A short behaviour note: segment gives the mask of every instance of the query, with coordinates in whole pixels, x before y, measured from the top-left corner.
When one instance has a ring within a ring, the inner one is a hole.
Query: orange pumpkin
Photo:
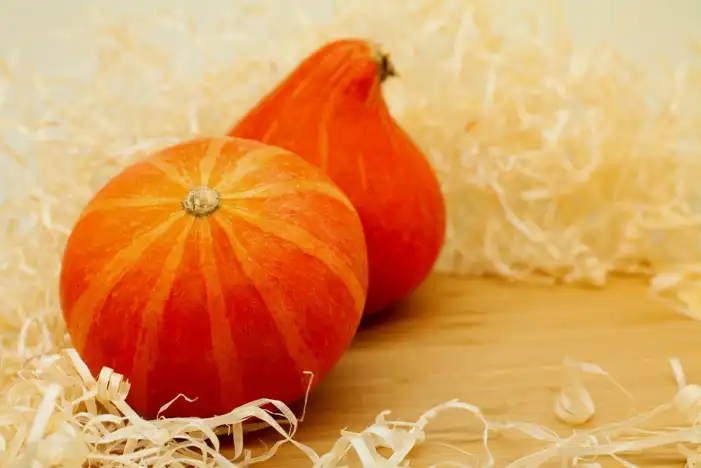
[[[365,313],[370,314],[408,296],[430,273],[443,246],[446,223],[445,202],[435,172],[426,157],[392,117],[382,95],[382,82],[396,73],[389,57],[372,44],[363,40],[345,39],[327,43],[308,57],[228,131],[228,135],[253,139],[289,149],[326,171],[346,194],[357,209],[364,226],[368,246],[369,274],[369,288]]]
[[[74,346],[94,374],[107,365],[132,381],[128,402],[145,417],[155,417],[160,407],[180,394],[197,399],[191,404],[180,398],[163,415],[208,417],[262,397],[291,402],[305,395],[312,371],[314,385],[320,382],[349,346],[361,319],[367,291],[367,259],[362,225],[350,201],[322,171],[286,150],[252,141],[225,138],[199,139],[170,147],[130,166],[109,181],[85,207],[67,242],[60,279],[61,301],[68,330]]]

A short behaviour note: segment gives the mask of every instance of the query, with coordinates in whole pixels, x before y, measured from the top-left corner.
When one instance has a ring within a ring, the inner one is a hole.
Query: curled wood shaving
[[[694,444],[697,448],[701,442],[701,433],[696,423],[701,407],[701,387],[694,385],[684,385],[669,401],[630,418],[590,429],[574,431],[572,435],[562,438],[537,426],[522,431],[535,439],[549,442],[548,446],[540,451],[527,455],[506,465],[509,468],[523,468],[538,467],[550,461],[560,460],[564,466],[600,466],[596,459],[603,456],[611,457],[623,466],[635,466],[623,458],[626,454],[639,453],[666,446],[677,447],[692,463],[699,457],[698,453],[689,449],[683,444]],[[659,416],[668,413],[677,413],[688,421],[695,421],[691,426],[653,430],[643,428]],[[672,365],[675,376],[679,381],[681,365],[678,361]],[[582,366],[583,372],[593,371],[600,374],[603,370],[598,367]]]
[[[1,430],[0,459],[5,467],[13,460],[23,466],[77,466],[85,462],[109,466],[159,466],[177,459],[188,460],[194,457],[202,460],[201,466],[244,466],[265,460],[273,456],[282,443],[294,443],[314,460],[316,453],[292,440],[298,425],[298,419],[287,406],[278,401],[263,399],[252,402],[223,415],[206,419],[170,419],[144,420],[133,411],[125,401],[130,386],[122,377],[105,367],[95,380],[74,349],[65,349],[61,353],[36,358],[23,369],[21,385],[17,384],[12,392],[14,408],[0,412],[0,421],[13,421],[12,431]],[[243,435],[251,429],[245,422],[250,418],[255,418],[278,432],[283,438],[263,455],[254,457],[243,446]],[[234,448],[234,457],[229,461],[219,453],[221,442],[217,434],[223,427],[232,439]],[[264,405],[273,405],[276,411],[262,410]],[[274,415],[279,414],[283,419],[283,425]],[[291,426],[289,430],[282,428],[285,423]]]
[[[701,265],[684,265],[669,271],[664,271],[657,274],[651,281],[651,296],[655,298],[673,309],[696,320],[701,320]]]
[[[347,431],[341,431],[341,436],[331,450],[320,458],[314,468],[328,468],[337,467],[340,462],[347,460],[350,451],[353,451],[363,468],[394,468],[406,466],[405,462],[410,452],[418,445],[424,442],[426,437],[425,428],[431,420],[441,413],[450,410],[458,410],[468,412],[480,420],[484,428],[482,439],[486,457],[487,466],[493,466],[494,458],[488,446],[488,436],[489,424],[478,407],[457,400],[453,400],[439,405],[427,411],[414,423],[402,421],[389,421],[385,418],[391,413],[387,410],[379,414],[373,424],[359,433]],[[390,449],[391,455],[387,456],[381,455],[377,449]]]
[[[596,407],[590,394],[583,382],[581,377],[581,373],[595,374],[607,377],[620,390],[630,399],[634,401],[634,397],[627,391],[604,370],[600,367],[593,364],[581,362],[571,358],[566,358],[563,363],[564,367],[565,381],[555,401],[554,409],[556,417],[561,421],[574,426],[583,424],[587,422],[594,416]]]
[[[579,425],[588,422],[593,416],[595,412],[595,405],[591,396],[579,377],[579,375],[572,370],[579,368],[566,364],[566,381],[556,399],[554,408],[556,417],[563,422],[573,425]]]
[[[415,423],[386,421],[387,412],[380,414],[374,424],[359,433],[342,432],[342,436],[331,451],[320,458],[317,467],[335,466],[346,458],[349,452],[353,450],[363,467],[388,467],[409,466],[400,464],[413,448],[426,440],[426,423],[441,412],[449,410],[464,410],[480,420],[484,428],[482,439],[484,450],[483,463],[477,466],[516,468],[530,468],[543,466],[558,459],[564,466],[594,468],[602,466],[598,459],[602,457],[609,457],[624,466],[636,466],[624,459],[627,454],[638,453],[666,446],[676,447],[687,459],[688,467],[701,460],[701,433],[697,425],[701,407],[701,386],[687,384],[680,361],[672,358],[671,362],[673,374],[680,387],[670,400],[628,419],[584,430],[575,430],[570,436],[562,437],[549,428],[526,422],[510,421],[495,421],[485,418],[478,407],[456,400],[433,408],[419,418]],[[497,463],[488,445],[490,432],[505,435],[511,432],[518,432],[546,446],[542,449],[506,463]],[[569,358],[564,361],[564,372],[574,379],[582,378],[580,374],[597,374],[605,377],[633,402],[635,398],[599,366]],[[644,429],[658,417],[669,413],[676,413],[694,424],[688,427],[664,428],[658,430]],[[447,460],[434,466],[476,466],[458,461]],[[391,448],[391,456],[381,456],[376,450],[381,447]],[[692,444],[696,450],[687,447]]]

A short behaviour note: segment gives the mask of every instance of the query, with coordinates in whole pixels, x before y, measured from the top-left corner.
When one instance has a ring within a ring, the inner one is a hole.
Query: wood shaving
[[[570,425],[576,426],[586,423],[594,416],[596,407],[592,398],[581,378],[581,374],[585,373],[592,374],[597,374],[608,378],[628,397],[632,400],[635,398],[629,393],[605,371],[600,367],[596,365],[588,363],[580,362],[571,358],[566,358],[563,363],[565,381],[555,401],[554,410],[556,417],[561,421]]]
[[[651,296],[655,298],[672,309],[675,310],[696,320],[701,320],[701,265],[682,265],[676,267],[670,271],[663,271],[657,274],[651,281]]]
[[[485,450],[481,466],[496,465],[486,443],[491,432],[518,432],[545,444],[545,448],[510,463],[508,467],[534,467],[555,459],[593,468],[599,456],[610,456],[623,463],[625,453],[676,444],[690,466],[698,462],[701,437],[695,422],[701,408],[700,387],[684,383],[675,398],[632,419],[574,433],[566,438],[529,423],[486,421],[476,407],[456,400],[432,409],[414,423],[387,422],[385,413],[362,432],[343,431],[331,452],[321,455],[293,439],[300,420],[280,402],[256,401],[211,420],[160,419],[145,422],[123,401],[129,384],[108,369],[93,377],[71,347],[58,306],[57,276],[65,240],[84,203],[112,174],[150,151],[195,137],[221,134],[309,52],[325,41],[346,35],[370,37],[389,51],[401,77],[386,84],[385,91],[392,112],[429,155],[441,179],[449,210],[448,240],[437,270],[461,274],[493,274],[518,281],[579,282],[605,286],[611,273],[644,274],[651,278],[651,293],[677,310],[697,319],[701,316],[699,289],[701,217],[699,213],[701,162],[701,49],[687,63],[661,64],[654,72],[604,46],[578,53],[552,1],[543,0],[539,9],[520,11],[499,0],[395,0],[291,1],[285,23],[270,13],[280,2],[261,0],[241,6],[244,16],[222,12],[216,24],[203,24],[176,11],[124,23],[98,14],[78,19],[75,28],[41,44],[44,54],[62,57],[66,71],[42,71],[40,64],[24,61],[21,50],[0,61],[0,313],[0,467],[140,466],[207,467],[247,466],[273,456],[281,444],[294,444],[317,467],[343,466],[353,452],[365,467],[406,466],[413,448],[425,441],[427,421],[444,410],[466,410],[483,422]],[[281,442],[257,457],[244,443],[245,418],[256,418],[279,433]],[[635,430],[667,410],[680,412],[691,423],[686,427],[644,432]],[[593,401],[573,410],[574,396],[560,406],[578,420],[589,418]],[[232,461],[219,453],[221,431],[234,442]],[[276,415],[260,409],[266,402],[276,405]],[[380,456],[378,447],[388,448],[390,455]]]

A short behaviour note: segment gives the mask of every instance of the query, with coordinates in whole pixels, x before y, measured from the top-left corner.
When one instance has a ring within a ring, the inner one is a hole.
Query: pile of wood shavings
[[[274,426],[289,443],[298,421],[285,405],[279,407],[289,431],[259,411],[259,401],[213,421],[141,421],[120,400],[126,391],[119,377],[108,372],[92,378],[70,348],[57,303],[57,278],[64,241],[83,204],[111,175],[150,150],[197,136],[221,134],[305,55],[326,40],[346,35],[371,37],[389,50],[401,76],[384,87],[393,113],[429,154],[439,173],[449,203],[450,233],[439,269],[448,272],[497,275],[520,280],[545,278],[605,284],[610,272],[653,274],[652,290],[683,312],[701,317],[701,296],[696,282],[701,279],[700,218],[696,210],[701,172],[701,71],[698,62],[659,65],[656,75],[607,48],[577,54],[552,1],[527,14],[493,1],[363,0],[288,2],[285,22],[271,12],[280,2],[262,0],[243,8],[243,17],[219,16],[219,26],[203,25],[177,14],[120,24],[95,17],[43,47],[70,64],[65,72],[37,70],[18,53],[0,65],[0,298],[0,465],[31,466],[31,460],[69,467],[85,459],[111,466],[141,466],[177,459],[204,466],[231,466],[205,444],[215,429],[230,424],[240,462],[248,464],[241,440],[241,419],[253,414]],[[371,467],[378,446],[390,446],[396,455],[382,466],[397,466],[424,437],[424,425],[439,410],[459,407],[480,415],[474,406],[453,402],[432,410],[415,424],[394,424],[380,419],[361,434],[344,433],[332,452],[321,456],[298,444],[317,466],[336,466],[350,447]],[[569,439],[569,446],[598,454],[588,438]],[[538,466],[535,461],[513,466]]]

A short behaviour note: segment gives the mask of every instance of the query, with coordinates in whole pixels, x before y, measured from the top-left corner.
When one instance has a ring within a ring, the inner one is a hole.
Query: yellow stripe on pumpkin
[[[165,161],[161,158],[152,158],[147,161],[166,175],[169,180],[179,185],[188,190],[194,187],[190,172]]]
[[[337,187],[327,182],[301,179],[296,180],[267,184],[263,184],[257,187],[242,191],[223,194],[221,198],[222,202],[239,200],[272,198],[299,193],[309,192],[313,192],[325,195],[341,203],[354,212],[355,209],[344,194]]]
[[[290,154],[281,149],[276,147],[262,147],[262,148],[250,151],[234,162],[234,170],[226,170],[226,173],[218,183],[214,184],[213,188],[222,194],[236,188],[236,187],[244,177],[264,168],[267,162],[271,160],[283,156]]]
[[[214,356],[220,378],[220,385],[222,398],[231,393],[239,395],[244,395],[243,386],[240,377],[241,373],[238,369],[238,353],[231,332],[229,321],[227,317],[227,307],[214,250],[212,233],[210,223],[214,221],[209,219],[197,225],[200,230],[200,252],[201,272],[206,278],[205,284],[208,308],[210,313],[211,336]]]
[[[135,238],[132,243],[113,257],[90,282],[88,287],[80,296],[69,312],[71,316],[81,316],[78,320],[72,318],[71,323],[75,324],[75,328],[71,334],[73,345],[78,351],[82,353],[95,316],[109,296],[109,292],[114,288],[124,275],[138,260],[147,249],[178,222],[185,217],[185,213],[181,211],[176,213],[159,225]]]
[[[200,185],[205,186],[209,186],[212,174],[218,160],[221,156],[223,147],[230,141],[230,139],[223,137],[211,139],[207,147],[206,153],[200,161],[199,167],[200,173]]]
[[[356,310],[362,310],[365,300],[365,291],[351,266],[351,262],[342,254],[329,246],[308,231],[291,223],[261,216],[241,209],[237,209],[230,206],[222,206],[221,210],[231,214],[252,224],[266,232],[291,243],[305,253],[321,261],[340,278],[350,293],[354,301]]]
[[[163,312],[181,263],[185,254],[186,240],[195,221],[194,217],[188,217],[187,222],[172,249],[165,260],[161,274],[152,291],[148,302],[141,314],[142,321],[139,328],[139,332],[136,338],[136,346],[133,366],[131,372],[131,379],[140,383],[131,390],[130,396],[138,408],[147,408],[147,399],[148,377],[150,369],[157,358],[156,352],[159,348],[158,343],[162,329],[160,325],[163,319]]]
[[[83,211],[80,215],[83,217],[88,214],[99,211],[105,211],[126,208],[141,208],[164,207],[172,204],[175,211],[180,208],[181,199],[173,197],[165,197],[161,198],[157,197],[137,196],[139,197],[121,198],[117,198],[103,197],[94,199]]]
[[[318,360],[316,356],[303,339],[299,328],[299,324],[294,321],[295,314],[286,313],[290,310],[294,310],[283,291],[270,282],[268,275],[251,257],[245,247],[239,240],[224,216],[217,216],[216,221],[225,234],[241,266],[243,272],[250,280],[252,285],[257,289],[285,343],[286,348],[295,362],[302,364],[306,367],[297,369],[301,373],[309,368],[316,369],[318,365]]]

